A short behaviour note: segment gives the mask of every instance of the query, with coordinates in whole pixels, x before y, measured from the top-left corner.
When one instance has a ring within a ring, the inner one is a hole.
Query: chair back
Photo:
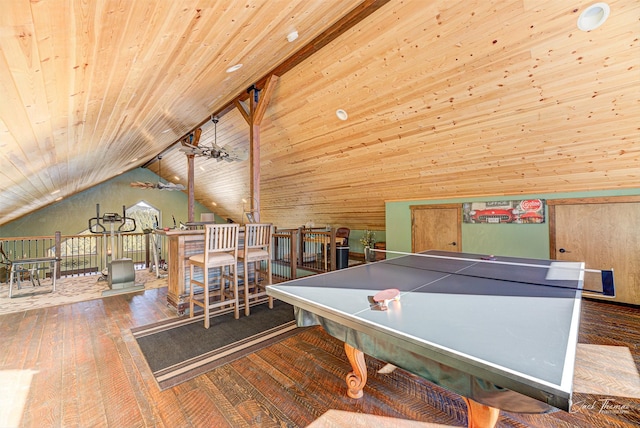
[[[206,253],[213,253],[222,252],[233,253],[234,257],[237,259],[239,226],[238,224],[207,224],[205,227],[205,239]]]
[[[350,233],[350,229],[345,227],[341,227],[336,230],[336,238],[343,238],[343,245],[344,245],[348,246],[348,242]]]
[[[271,243],[273,232],[273,225],[269,223],[254,223],[245,225],[244,244],[245,251],[252,249],[262,249],[270,253]]]

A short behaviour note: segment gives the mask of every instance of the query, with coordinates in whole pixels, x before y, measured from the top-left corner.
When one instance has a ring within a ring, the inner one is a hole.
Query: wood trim
[[[547,220],[549,224],[549,258],[553,260],[556,254],[556,229],[555,210],[555,206],[548,203],[550,201],[547,201]]]
[[[277,75],[271,75],[267,80],[263,90],[261,91],[261,95],[257,104],[256,109],[253,113],[252,120],[254,125],[260,125],[274,90],[279,78]]]
[[[619,203],[636,203],[640,202],[640,195],[630,195],[626,196],[613,196],[603,197],[581,198],[551,199],[546,199],[547,209],[547,218],[549,225],[549,259],[555,259],[557,250],[556,245],[556,233],[555,206],[560,205],[600,204]]]
[[[436,208],[440,209],[453,208],[462,209],[462,204],[460,203],[453,203],[449,204],[429,204],[411,205],[409,206],[410,210],[429,209]]]
[[[547,199],[546,202],[548,206],[561,205],[590,204],[622,203],[633,203],[640,202],[640,195],[630,195],[626,196],[614,196],[602,197],[580,198],[554,199]]]

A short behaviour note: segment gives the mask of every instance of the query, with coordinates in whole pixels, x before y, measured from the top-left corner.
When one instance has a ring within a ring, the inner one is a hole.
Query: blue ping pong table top
[[[525,393],[533,388],[570,400],[579,320],[582,282],[580,271],[562,269],[566,266],[584,268],[584,263],[565,263],[546,260],[498,257],[493,260],[484,260],[482,255],[429,251],[422,254],[467,259],[474,261],[443,259],[408,255],[268,286],[268,294],[300,308],[365,333],[384,336],[400,342],[403,347],[506,388]],[[387,311],[372,310],[369,297],[387,288],[400,289],[400,300],[391,302]],[[514,263],[556,267],[513,266],[508,263]]]

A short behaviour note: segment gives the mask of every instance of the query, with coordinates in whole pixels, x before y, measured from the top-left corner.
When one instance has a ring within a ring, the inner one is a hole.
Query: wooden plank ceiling
[[[0,16],[0,198],[0,224],[88,188],[145,163],[190,131],[207,116],[239,94],[359,5],[363,0],[318,1],[298,0],[252,1],[159,0],[125,1],[97,1],[50,0],[46,1],[3,1]],[[243,64],[242,68],[232,74],[225,71],[234,64]],[[291,44],[286,38],[294,30],[300,37]]]
[[[611,15],[605,24],[589,33],[578,30],[576,20],[589,1],[391,1],[359,22],[304,61],[280,75],[261,126],[261,218],[285,227],[306,224],[384,228],[384,200],[510,195],[640,187],[640,53],[639,43],[640,3],[634,0],[610,0]],[[144,164],[170,181],[186,184],[187,162],[183,152],[165,149],[201,124],[203,146],[213,143],[213,124],[208,119],[285,60],[322,33],[361,3],[357,1],[206,2],[202,1],[75,2],[9,2],[1,13],[0,121],[0,224]],[[250,194],[249,162],[224,162],[195,158],[195,198],[224,217],[237,218]],[[236,108],[221,113],[216,138],[219,145],[248,151],[249,127]],[[301,38],[289,44],[285,36],[295,28]],[[243,62],[241,70],[228,75],[227,66]],[[345,122],[336,118],[338,108],[349,113]],[[148,164],[161,152],[163,161]]]

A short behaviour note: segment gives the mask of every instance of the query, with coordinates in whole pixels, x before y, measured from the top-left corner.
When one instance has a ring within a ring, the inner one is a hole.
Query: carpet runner
[[[228,311],[211,316],[211,324],[209,329],[204,328],[202,315],[165,320],[158,323],[130,329],[138,344],[161,390],[169,388],[277,342],[298,332],[292,306],[280,301],[274,301],[274,309],[269,309],[266,303],[252,307],[250,317],[242,316],[237,321],[233,316],[233,311]]]

